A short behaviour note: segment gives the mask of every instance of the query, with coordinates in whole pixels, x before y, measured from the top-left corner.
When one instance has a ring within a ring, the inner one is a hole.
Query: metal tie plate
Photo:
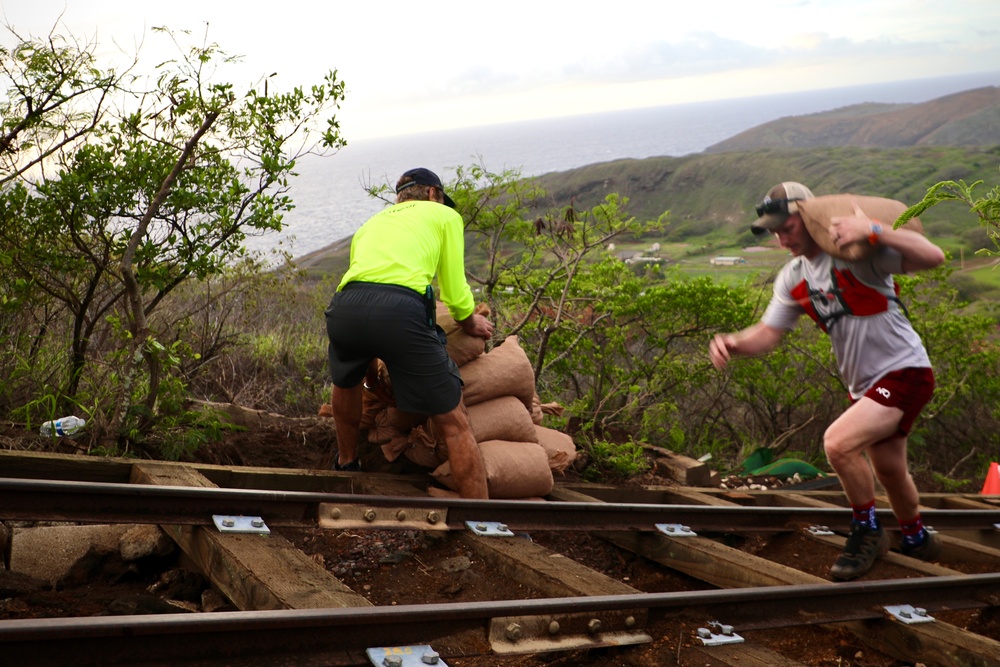
[[[266,535],[270,535],[270,530],[260,516],[253,516],[213,515],[213,521],[219,531],[225,533],[261,534]]]
[[[694,537],[698,534],[689,527],[681,524],[671,523],[659,523],[654,525],[659,532],[660,532],[671,537]]]
[[[914,624],[935,622],[935,618],[927,614],[926,610],[922,608],[916,608],[907,604],[897,605],[885,606],[884,608],[892,617],[901,622],[907,624]]]
[[[513,537],[514,533],[509,529],[507,525],[501,522],[491,521],[466,521],[466,525],[474,534],[482,536],[501,537]]]
[[[366,652],[370,662],[375,667],[425,667],[429,665],[436,665],[442,667],[448,667],[437,652],[430,645],[414,645],[412,646],[368,648]]]
[[[697,633],[698,639],[706,646],[713,646],[744,643],[744,638],[734,632],[732,626],[722,624],[718,622],[713,622],[709,624],[709,628],[698,628]]]

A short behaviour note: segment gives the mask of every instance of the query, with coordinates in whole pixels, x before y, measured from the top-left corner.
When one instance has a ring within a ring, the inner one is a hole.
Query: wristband
[[[882,225],[877,222],[872,222],[870,226],[870,233],[868,237],[868,241],[870,245],[874,246],[878,244],[883,231]]]

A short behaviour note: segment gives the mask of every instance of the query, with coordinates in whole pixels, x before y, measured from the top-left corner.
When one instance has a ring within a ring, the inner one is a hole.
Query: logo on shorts
[[[889,399],[892,393],[887,389],[883,387],[878,387],[875,391],[886,399]]]

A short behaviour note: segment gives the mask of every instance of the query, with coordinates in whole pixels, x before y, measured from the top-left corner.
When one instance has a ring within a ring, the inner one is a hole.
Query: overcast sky
[[[145,2],[138,0],[0,0],[4,22],[23,35],[46,36],[52,31],[98,42],[100,58],[109,59],[122,51],[133,53],[142,42],[141,62],[151,65],[177,53],[164,35],[150,33],[154,25],[189,31],[199,44],[205,35],[227,53],[244,56],[239,68],[223,72],[226,79],[244,88],[275,71],[280,88],[319,83],[326,71],[335,68],[348,89],[339,117],[345,137],[350,140],[539,118],[959,74],[1000,71],[1000,3],[996,0],[618,0],[593,4],[550,0],[461,1],[277,0],[271,2],[216,0]],[[14,39],[5,30],[0,43],[9,47]]]

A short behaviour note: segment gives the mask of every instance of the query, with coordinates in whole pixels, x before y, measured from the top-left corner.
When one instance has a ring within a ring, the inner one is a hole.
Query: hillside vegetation
[[[749,225],[755,217],[753,207],[773,184],[790,179],[807,184],[816,195],[848,192],[887,197],[912,205],[921,199],[929,187],[942,180],[984,181],[995,184],[1000,173],[1000,147],[923,147],[890,149],[847,147],[807,149],[762,149],[754,151],[612,161],[539,177],[539,182],[559,204],[573,200],[583,206],[590,206],[612,191],[629,197],[629,212],[642,219],[655,219],[668,210],[670,214],[665,238],[678,240],[709,235],[721,231],[752,243]],[[946,237],[968,233],[971,220],[967,208],[943,206],[932,209],[922,218],[929,234]],[[973,224],[977,245],[983,240]]]
[[[888,197],[911,205],[919,201],[931,185],[944,180],[984,181],[990,185],[1000,180],[1000,146],[987,147],[922,147],[889,149],[849,147],[808,149],[768,149],[746,152],[619,160],[543,175],[536,182],[549,194],[545,205],[591,208],[612,192],[629,198],[626,211],[640,220],[657,220],[664,212],[670,212],[663,230],[634,241],[640,245],[680,243],[703,249],[706,255],[758,244],[749,230],[755,204],[773,184],[789,179],[807,183],[816,195],[847,192]],[[957,258],[993,245],[967,207],[955,202],[934,207],[921,217],[926,232]],[[349,246],[344,240],[299,259],[298,266],[317,274],[342,274],[347,265]]]

